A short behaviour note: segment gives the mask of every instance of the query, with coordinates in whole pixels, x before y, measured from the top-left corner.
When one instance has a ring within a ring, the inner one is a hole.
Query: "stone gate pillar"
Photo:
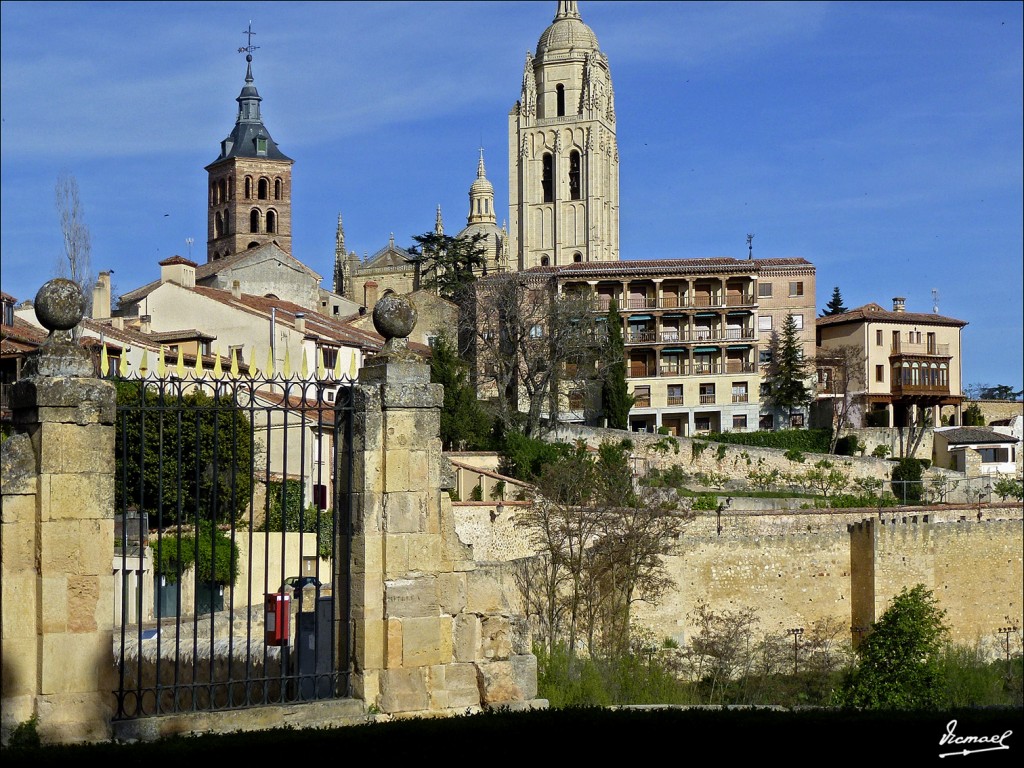
[[[353,633],[353,694],[384,713],[452,712],[491,705],[527,705],[536,695],[536,661],[497,580],[475,567],[470,546],[462,544],[456,535],[447,483],[443,482],[440,421],[443,387],[430,382],[430,368],[408,350],[407,339],[417,316],[409,300],[392,295],[380,300],[372,311],[375,327],[387,340],[383,351],[362,368],[356,392],[353,438],[353,523],[351,564]]]
[[[114,607],[111,568],[114,539],[114,427],[116,400],[113,384],[94,378],[92,359],[65,333],[81,321],[85,305],[81,289],[72,281],[59,279],[45,283],[35,298],[36,315],[51,335],[25,365],[25,377],[12,387],[11,404],[16,434],[3,444],[2,511],[2,688],[4,733],[35,715],[38,732],[43,743],[109,740],[115,682],[112,649]]]

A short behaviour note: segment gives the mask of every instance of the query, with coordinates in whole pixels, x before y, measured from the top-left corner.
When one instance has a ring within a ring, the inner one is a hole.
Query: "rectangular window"
[[[634,407],[647,408],[651,406],[650,393],[650,386],[642,386],[640,387],[636,387],[633,392],[634,400]]]
[[[880,329],[876,329],[876,346],[883,346],[883,331]]]
[[[773,359],[773,354],[771,349],[760,349],[759,352],[759,365],[767,365],[771,363]]]
[[[900,335],[899,331],[892,331],[892,345],[891,349],[894,351],[898,351],[900,348]]]
[[[760,416],[759,423],[759,430],[770,430],[774,429],[774,416],[771,414],[764,414]]]
[[[540,324],[536,324],[530,327],[529,334],[531,338],[543,338],[543,326]]]
[[[734,414],[732,421],[732,426],[734,431],[745,431],[747,427],[747,416],[744,414]]]
[[[789,297],[802,297],[804,293],[804,285],[802,281],[798,281],[794,282],[789,282]]]
[[[884,382],[884,366],[880,364],[875,366],[875,380],[878,382]]]
[[[771,331],[773,326],[772,323],[772,316],[768,315],[760,315],[758,318],[758,327],[759,331]]]
[[[711,383],[703,383],[699,385],[699,400],[700,404],[714,404],[716,395],[715,390],[715,384]]]
[[[803,428],[804,424],[804,414],[791,414],[791,428]]]
[[[802,330],[804,326],[803,319],[803,314],[794,314],[792,316],[794,320],[794,325],[797,330]]]
[[[937,340],[936,333],[932,332],[927,332],[927,354],[937,354]]]
[[[760,282],[758,285],[758,294],[759,298],[771,298],[773,294],[772,293],[772,283],[768,282]]]
[[[265,155],[267,152],[267,138],[257,138],[256,141],[257,154]]]
[[[746,382],[732,382],[732,403],[746,403],[748,400],[748,387]]]
[[[682,385],[669,385],[667,388],[667,405],[672,406],[683,405],[683,389]]]

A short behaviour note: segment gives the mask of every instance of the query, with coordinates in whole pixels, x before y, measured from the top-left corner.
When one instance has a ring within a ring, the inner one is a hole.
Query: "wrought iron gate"
[[[184,376],[119,378],[116,441],[116,535],[114,544],[115,616],[114,659],[119,669],[115,720],[349,696],[351,476],[353,387],[349,379],[252,378],[242,375],[197,374]]]

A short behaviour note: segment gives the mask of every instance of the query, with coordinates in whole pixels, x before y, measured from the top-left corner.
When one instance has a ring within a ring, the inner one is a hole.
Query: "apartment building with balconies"
[[[813,318],[815,314],[814,266],[802,258],[761,260],[725,258],[575,263],[551,269],[562,293],[572,292],[591,297],[596,314],[605,315],[614,301],[622,320],[629,389],[636,400],[630,413],[630,430],[652,432],[662,429],[673,435],[686,436],[725,431],[754,431],[763,422],[761,388],[764,367],[771,359],[763,353],[770,348],[770,335],[761,328],[780,326],[787,313],[808,319],[801,337],[808,359],[814,351]],[[768,279],[773,297],[779,284],[779,299],[763,314],[759,297],[761,281]],[[790,283],[799,285],[799,293],[789,294]]]
[[[850,426],[902,426],[919,423],[925,412],[933,426],[940,426],[945,415],[953,425],[962,425],[962,372],[961,333],[967,322],[933,313],[906,312],[904,297],[894,297],[891,311],[873,303],[836,315],[816,319],[818,354],[819,398],[849,397],[852,403],[846,418]],[[832,360],[859,368],[846,375],[834,371]],[[845,392],[837,391],[829,382],[849,381]]]

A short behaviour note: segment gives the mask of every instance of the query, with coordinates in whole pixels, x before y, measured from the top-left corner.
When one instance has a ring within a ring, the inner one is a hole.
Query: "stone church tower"
[[[260,112],[261,99],[254,84],[251,65],[253,45],[245,47],[247,66],[245,84],[236,100],[239,106],[235,126],[230,135],[221,142],[221,150],[217,159],[206,167],[208,174],[208,263],[257,246],[272,243],[291,255],[291,174],[293,161],[282,153],[263,124]]]
[[[619,178],[613,91],[607,57],[600,51],[595,34],[582,20],[575,1],[562,0],[552,23],[540,36],[535,55],[527,54],[520,97],[509,115],[510,256],[514,268],[525,269],[537,266],[558,266],[576,262],[619,260]]]

